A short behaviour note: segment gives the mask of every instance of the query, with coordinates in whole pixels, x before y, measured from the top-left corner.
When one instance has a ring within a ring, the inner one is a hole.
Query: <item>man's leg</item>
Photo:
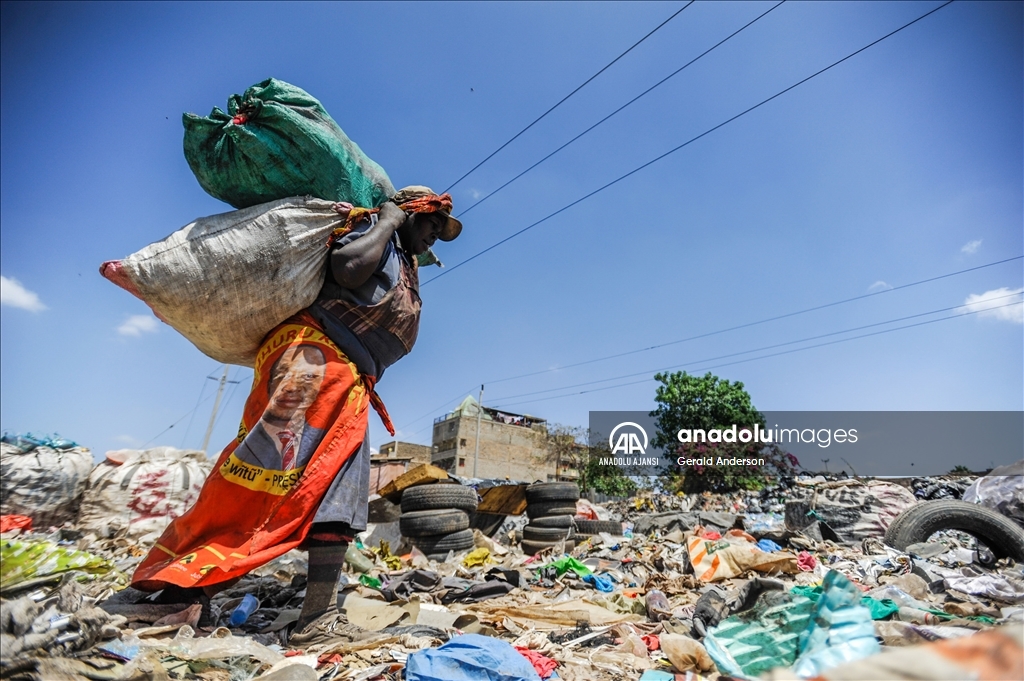
[[[353,540],[348,523],[328,522],[329,523],[314,523],[302,547],[308,550],[309,560],[306,593],[300,615],[293,632],[298,633],[333,607],[336,607],[338,578],[342,568],[348,544]]]

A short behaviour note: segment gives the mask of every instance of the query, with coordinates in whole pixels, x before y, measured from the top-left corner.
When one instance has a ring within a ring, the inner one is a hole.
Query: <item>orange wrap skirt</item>
[[[184,587],[202,587],[235,580],[255,568],[301,545],[323,498],[343,466],[361,447],[367,431],[369,407],[373,405],[391,431],[388,416],[373,389],[374,377],[360,375],[356,367],[321,330],[309,314],[302,311],[277,327],[264,340],[255,363],[253,388],[247,400],[238,435],[220,455],[194,506],[172,522],[133,574],[132,587],[151,592],[172,584]]]

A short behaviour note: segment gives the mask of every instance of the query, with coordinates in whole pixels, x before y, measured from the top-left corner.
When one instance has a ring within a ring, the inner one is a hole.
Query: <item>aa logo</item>
[[[617,425],[611,432],[608,440],[612,455],[619,454],[631,455],[636,454],[645,455],[648,444],[648,437],[644,428],[634,422],[624,422]]]

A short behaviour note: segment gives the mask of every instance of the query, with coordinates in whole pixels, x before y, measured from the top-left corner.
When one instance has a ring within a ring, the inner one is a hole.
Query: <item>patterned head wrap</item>
[[[444,217],[446,221],[438,238],[443,241],[451,241],[458,237],[462,230],[462,223],[450,215],[453,208],[452,197],[447,193],[439,195],[426,186],[409,186],[398,191],[391,200],[407,213],[438,213]],[[334,210],[347,217],[344,226],[335,231],[335,237],[348,232],[358,223],[372,214],[378,212],[379,208],[369,209],[352,206],[346,203],[337,203]]]

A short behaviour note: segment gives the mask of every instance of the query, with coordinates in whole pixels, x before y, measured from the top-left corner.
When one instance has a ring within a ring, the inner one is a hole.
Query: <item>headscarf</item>
[[[453,205],[452,196],[447,193],[438,195],[426,186],[409,186],[398,191],[391,199],[399,208],[408,213],[441,213],[447,220],[439,238],[444,241],[451,241],[458,236],[462,228],[461,222],[451,216]],[[378,213],[380,209],[356,207],[343,202],[333,204],[334,211],[346,217],[344,224],[333,232],[331,241],[351,231],[355,226],[373,214]]]

